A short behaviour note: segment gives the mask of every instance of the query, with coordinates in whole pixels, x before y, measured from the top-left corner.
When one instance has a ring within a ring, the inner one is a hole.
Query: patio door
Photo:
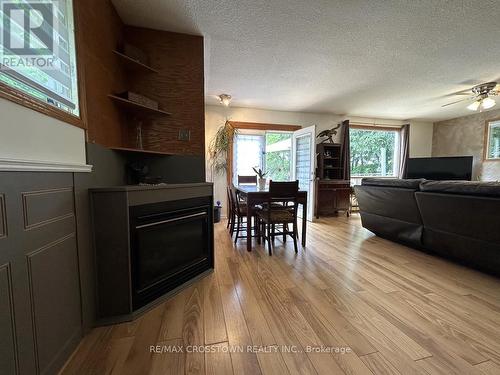
[[[311,126],[294,132],[292,139],[292,180],[299,180],[299,189],[307,191],[308,194],[307,199],[308,204],[307,211],[307,220],[312,222],[314,214],[315,188],[316,147],[315,142],[315,126]],[[303,210],[299,210],[300,215]]]

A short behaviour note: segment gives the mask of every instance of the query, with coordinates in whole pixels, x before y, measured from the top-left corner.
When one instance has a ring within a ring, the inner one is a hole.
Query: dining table
[[[246,233],[247,245],[247,251],[252,251],[252,234],[251,230],[252,226],[252,215],[253,211],[252,208],[259,204],[267,202],[270,196],[269,187],[261,188],[256,185],[238,185],[234,188],[239,192],[239,196],[244,197],[248,208],[247,211],[246,223],[247,227]],[[297,203],[302,206],[302,227],[301,242],[302,246],[306,246],[307,207],[307,191],[299,190],[297,197]]]

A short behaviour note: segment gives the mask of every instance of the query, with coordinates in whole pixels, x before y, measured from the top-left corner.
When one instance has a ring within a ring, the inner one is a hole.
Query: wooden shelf
[[[108,97],[115,101],[116,103],[124,108],[138,112],[167,116],[171,116],[171,113],[158,109],[151,108],[135,102],[129,100],[109,93]]]
[[[142,149],[129,148],[123,147],[109,147],[111,150],[128,152],[145,153],[149,154],[166,155],[175,155],[172,153],[159,151],[155,151]]]
[[[324,147],[335,147],[337,148],[342,146],[341,144],[337,143],[320,143],[317,145],[322,145]]]
[[[124,63],[124,64],[128,69],[133,70],[142,70],[147,72],[158,73],[158,70],[155,69],[151,67],[120,52],[116,50],[113,50],[113,54],[114,53],[120,57]]]

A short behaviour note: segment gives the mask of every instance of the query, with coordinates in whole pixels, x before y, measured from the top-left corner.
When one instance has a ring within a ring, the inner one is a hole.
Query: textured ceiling
[[[237,106],[293,111],[322,112],[381,118],[439,120],[470,114],[463,102],[443,109],[441,105],[461,98],[449,94],[469,88],[475,84],[500,79],[500,0],[365,0],[253,0],[112,0],[126,24],[165,30],[204,35],[205,41],[206,103],[216,104],[215,95],[227,93],[233,96],[232,105]]]

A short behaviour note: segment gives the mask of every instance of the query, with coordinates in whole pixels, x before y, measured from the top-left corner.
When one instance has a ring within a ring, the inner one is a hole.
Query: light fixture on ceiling
[[[496,105],[496,101],[491,98],[487,96],[486,97],[482,97],[478,99],[466,107],[470,110],[472,111],[476,111],[479,109],[480,111],[491,108]]]
[[[460,100],[445,104],[441,107],[446,107],[460,102],[473,100],[473,102],[467,106],[467,109],[474,111],[481,111],[489,109],[496,105],[496,101],[491,97],[500,95],[500,90],[496,87],[500,88],[497,82],[489,82],[481,84],[475,86],[470,89],[471,93],[470,95],[466,90],[453,94],[456,95],[467,95],[468,97]]]
[[[483,99],[482,103],[482,107],[485,109],[487,109],[491,108],[496,105],[496,101],[489,97],[488,97],[484,99]]]
[[[219,97],[220,103],[227,107],[228,105],[229,107],[232,98],[231,95],[225,94],[220,94]]]

